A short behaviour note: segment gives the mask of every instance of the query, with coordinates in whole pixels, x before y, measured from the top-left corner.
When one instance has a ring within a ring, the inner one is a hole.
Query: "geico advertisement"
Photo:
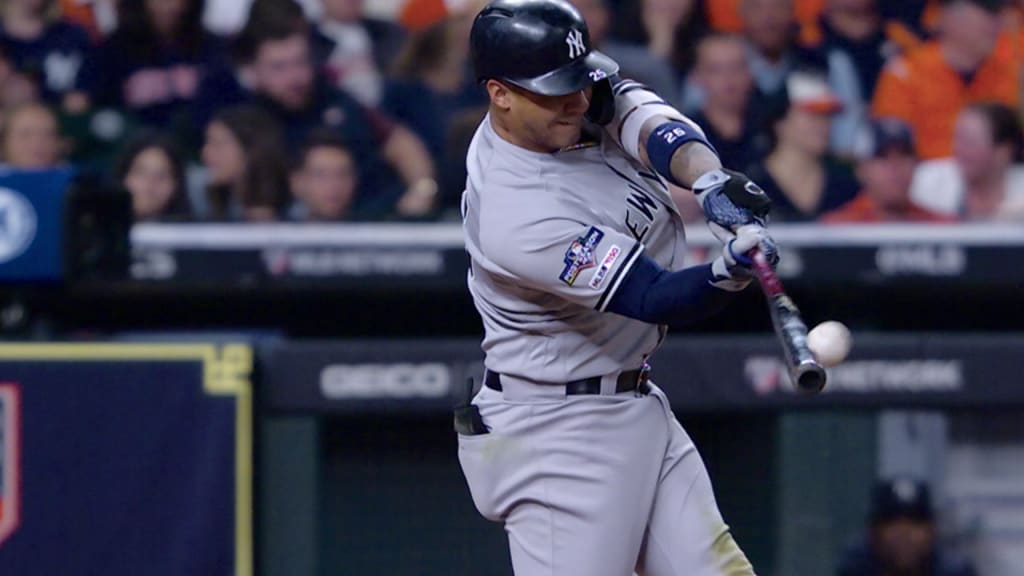
[[[332,364],[323,368],[320,373],[320,391],[326,399],[404,398],[439,398],[448,396],[451,386],[451,368],[446,364],[434,362],[430,363],[345,364]]]

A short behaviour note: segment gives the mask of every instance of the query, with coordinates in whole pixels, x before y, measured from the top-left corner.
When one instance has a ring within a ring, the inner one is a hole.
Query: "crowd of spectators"
[[[362,0],[4,0],[0,18],[0,158],[10,168],[32,170],[67,167],[99,175],[131,192],[137,220],[261,221],[424,220],[457,218],[469,139],[486,110],[486,94],[474,84],[467,54],[469,26],[484,0],[406,0],[389,20],[370,17]],[[621,63],[623,75],[643,81],[699,122],[728,167],[749,173],[775,201],[774,220],[826,222],[1024,220],[1024,171],[1022,167],[1021,86],[1024,61],[1024,1],[979,0],[573,0],[589,24],[593,45]],[[683,214],[699,217],[687,192],[676,190]]]

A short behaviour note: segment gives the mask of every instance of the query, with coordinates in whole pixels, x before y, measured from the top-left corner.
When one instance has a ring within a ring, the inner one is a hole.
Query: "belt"
[[[617,378],[615,392],[620,393],[638,390],[646,393],[650,370],[646,364],[642,368],[621,372]],[[566,395],[600,395],[602,378],[598,376],[568,382],[564,384]],[[502,391],[501,374],[487,370],[484,380],[484,385],[495,391]]]

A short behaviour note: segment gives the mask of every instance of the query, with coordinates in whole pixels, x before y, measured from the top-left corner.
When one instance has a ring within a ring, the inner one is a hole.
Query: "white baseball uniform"
[[[488,371],[500,374],[501,392],[484,386],[473,400],[490,432],[476,435],[459,435],[459,459],[477,509],[488,519],[505,523],[515,573],[520,576],[628,576],[634,571],[647,576],[746,576],[755,573],[720,516],[703,462],[689,437],[673,416],[662,390],[614,392],[619,373],[639,368],[663,340],[665,328],[604,311],[630,268],[643,253],[670,271],[684,267],[685,232],[664,180],[630,159],[613,142],[581,145],[550,154],[529,151],[500,138],[486,117],[475,134],[467,158],[468,181],[463,200],[464,231],[471,262],[468,283],[485,328],[483,347]],[[566,395],[565,381],[601,376],[600,395]]]

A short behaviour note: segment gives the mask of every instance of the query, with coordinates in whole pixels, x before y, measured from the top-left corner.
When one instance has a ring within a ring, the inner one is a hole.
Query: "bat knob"
[[[825,387],[827,376],[825,369],[815,361],[809,360],[805,360],[793,368],[793,380],[798,390],[801,392],[809,394],[815,394],[821,391]]]

